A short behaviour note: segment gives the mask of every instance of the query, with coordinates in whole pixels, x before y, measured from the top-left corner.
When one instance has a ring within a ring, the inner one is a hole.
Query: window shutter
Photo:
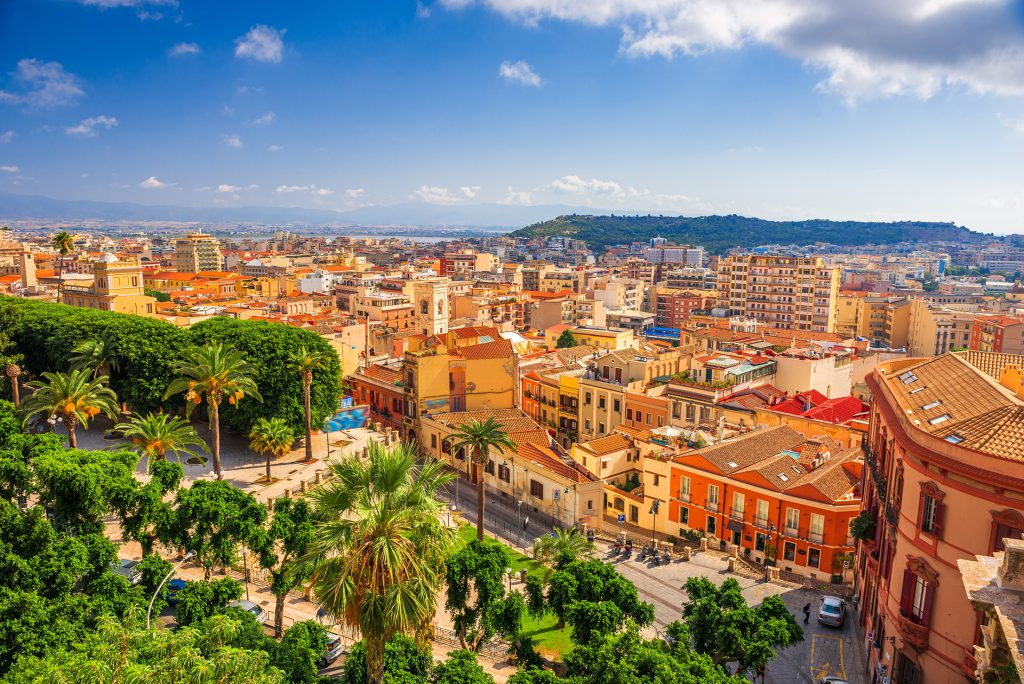
[[[930,627],[930,620],[935,592],[935,584],[929,583],[926,589],[922,616],[921,619],[921,626]]]
[[[900,607],[903,615],[910,616],[913,603],[914,583],[917,577],[909,570],[904,571],[902,590],[900,597]]]
[[[938,539],[943,538],[945,509],[945,504],[940,502],[936,501],[935,506],[933,528],[933,535]]]

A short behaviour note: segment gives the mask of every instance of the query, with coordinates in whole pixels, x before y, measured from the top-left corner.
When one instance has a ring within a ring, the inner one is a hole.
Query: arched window
[[[992,528],[989,548],[991,553],[1005,550],[1003,540],[1007,538],[1021,539],[1024,534],[1024,515],[1019,511],[1012,509],[1006,509],[999,511],[991,511],[992,517]]]

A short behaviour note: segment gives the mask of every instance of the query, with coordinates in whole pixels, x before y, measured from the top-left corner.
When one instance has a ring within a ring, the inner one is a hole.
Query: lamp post
[[[195,556],[195,551],[188,551],[181,560],[175,565],[171,569],[162,580],[154,592],[148,605],[146,622],[147,626],[147,630],[151,628],[151,612],[157,595],[163,587],[166,582],[170,579],[180,566]]]
[[[512,590],[512,582],[513,572],[510,566],[505,568],[505,573],[508,579],[509,587],[510,594]]]
[[[521,510],[523,503],[521,499],[517,501],[517,527],[522,528],[522,512]]]
[[[768,583],[769,567],[769,552],[771,549],[772,532],[776,530],[774,523],[769,522],[767,540],[765,548],[765,582]]]
[[[660,500],[653,500],[651,508],[649,512],[652,516],[652,546],[656,546],[656,518],[660,505]]]

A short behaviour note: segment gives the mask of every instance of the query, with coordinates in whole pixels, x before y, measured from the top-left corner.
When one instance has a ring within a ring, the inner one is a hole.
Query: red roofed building
[[[1024,353],[1024,321],[1019,318],[1001,315],[977,316],[972,323],[969,344],[969,349],[979,351],[1019,354]]]

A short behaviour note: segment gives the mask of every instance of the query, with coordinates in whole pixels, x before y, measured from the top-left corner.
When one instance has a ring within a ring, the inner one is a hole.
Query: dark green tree
[[[428,649],[418,645],[415,640],[405,635],[399,634],[394,636],[385,644],[383,660],[387,665],[383,673],[382,684],[425,684],[431,672],[433,665],[431,653]],[[365,684],[368,680],[366,647],[363,641],[359,641],[352,648],[345,661],[343,673],[339,680],[344,684]]]
[[[125,539],[137,541],[141,545],[143,554],[147,555],[152,553],[161,533],[170,533],[174,512],[171,502],[165,500],[166,495],[177,490],[183,476],[183,468],[181,464],[164,460],[151,462],[151,480],[135,490],[120,512],[122,534]]]
[[[478,663],[475,653],[460,649],[450,652],[446,660],[437,664],[429,680],[433,684],[493,684],[494,680]]]
[[[200,623],[211,616],[223,611],[229,603],[240,598],[243,593],[243,586],[232,578],[222,578],[214,581],[191,581],[178,593],[177,620],[178,624],[183,626]]]
[[[578,343],[571,329],[565,329],[559,336],[556,341],[556,348],[572,348],[578,346]]]
[[[326,629],[316,622],[307,620],[293,624],[284,634],[281,642],[273,647],[271,654],[271,663],[284,672],[290,683],[297,684],[314,684],[317,680],[317,662],[326,651],[328,638]]]
[[[272,518],[266,533],[254,547],[259,556],[261,566],[267,570],[271,577],[271,588],[276,598],[274,627],[276,637],[281,638],[287,594],[309,578],[309,566],[294,562],[308,553],[314,538],[314,523],[310,507],[304,499],[291,499],[281,498],[274,501]]]
[[[446,575],[447,590],[446,609],[453,618],[454,628],[464,649],[475,652],[497,633],[496,614],[505,610],[506,594],[504,574],[511,560],[508,548],[498,542],[473,540],[448,559]],[[502,624],[504,635],[515,636],[519,630],[519,624],[505,620]],[[519,604],[523,600],[519,594]]]

